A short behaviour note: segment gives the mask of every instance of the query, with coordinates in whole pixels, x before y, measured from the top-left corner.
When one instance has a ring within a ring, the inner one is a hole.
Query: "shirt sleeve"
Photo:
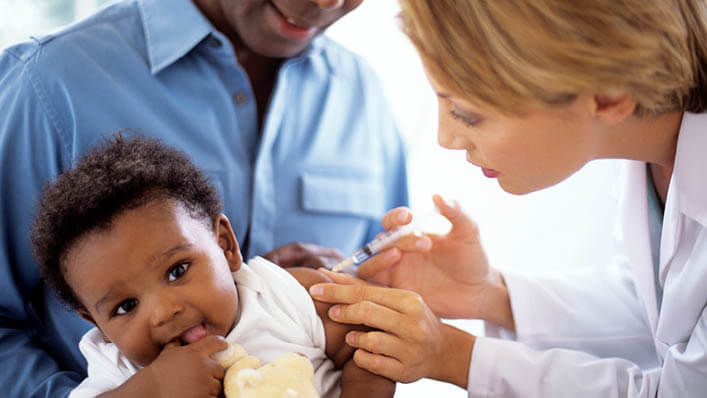
[[[510,275],[506,276],[517,327],[517,342],[490,338],[478,338],[475,344],[471,360],[468,390],[470,397],[483,396],[528,397],[563,396],[582,397],[611,396],[617,397],[700,396],[707,388],[707,358],[704,354],[707,347],[707,319],[704,311],[688,342],[670,347],[662,364],[658,361],[651,333],[646,320],[641,316],[645,311],[641,308],[630,279],[623,271],[615,269],[584,271],[581,278],[559,278],[536,280]],[[488,328],[491,335],[501,330]]]
[[[0,55],[0,107],[2,114],[0,121],[0,227],[0,308],[0,359],[3,369],[0,373],[0,391],[9,396],[65,396],[81,378],[79,374],[69,371],[37,343],[41,332],[38,320],[41,315],[42,306],[37,304],[36,298],[43,293],[39,272],[33,260],[29,237],[29,230],[36,200],[44,182],[58,170],[58,164],[62,162],[63,145],[49,116],[38,99],[37,87],[30,78],[31,64],[19,55],[13,53],[8,49]]]

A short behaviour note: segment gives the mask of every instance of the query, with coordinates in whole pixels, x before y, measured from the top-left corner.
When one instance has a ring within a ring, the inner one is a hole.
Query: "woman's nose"
[[[448,149],[468,149],[469,146],[467,140],[461,137],[450,132],[451,129],[446,128],[440,124],[438,131],[438,142],[441,147]]]
[[[309,0],[317,4],[320,8],[329,9],[338,8],[342,6],[344,2],[344,0]]]
[[[151,315],[151,323],[153,327],[159,327],[173,320],[184,308],[181,303],[168,295],[163,295],[153,298],[152,303],[153,308]]]

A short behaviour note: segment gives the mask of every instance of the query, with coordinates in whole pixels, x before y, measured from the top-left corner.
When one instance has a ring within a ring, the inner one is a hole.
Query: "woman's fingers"
[[[389,331],[393,331],[397,334],[399,330],[403,330],[407,324],[406,319],[402,314],[382,305],[369,301],[363,301],[352,304],[346,305],[335,305],[330,308],[328,312],[329,318],[336,322],[342,323],[363,325],[382,330]]]
[[[384,355],[397,358],[406,355],[409,348],[400,338],[384,332],[376,331],[364,332],[356,331],[352,331],[346,334],[346,343],[353,347],[363,349],[371,353]]]
[[[451,222],[452,228],[450,234],[460,237],[478,237],[478,227],[462,210],[460,205],[455,201],[450,202],[446,200],[439,194],[435,194],[433,197],[433,201],[441,214]]]
[[[400,249],[396,247],[392,247],[382,251],[359,266],[356,271],[358,277],[365,280],[370,280],[378,274],[399,262],[402,257],[402,253]],[[377,282],[382,283],[387,285],[386,281],[375,280]]]
[[[319,268],[318,271],[330,278],[334,283],[347,285],[360,284],[365,285],[367,282],[354,276],[353,275],[341,272],[333,272],[325,268]]]
[[[365,301],[369,301],[402,313],[407,314],[419,311],[420,307],[425,305],[420,296],[416,293],[408,290],[396,289],[358,284],[352,285],[340,285],[332,283],[324,283],[311,286],[309,291],[313,298],[317,300],[330,303],[347,304],[351,304]]]
[[[414,251],[421,252],[426,252],[432,249],[433,243],[432,237],[425,234],[417,233],[411,233],[402,237],[393,244],[395,245],[382,251],[359,266],[357,270],[357,275],[364,280],[369,280],[381,272],[398,263],[402,257],[404,252],[410,252]],[[376,280],[376,282],[387,284],[384,281]]]
[[[412,220],[412,213],[410,209],[406,207],[399,207],[391,210],[386,213],[383,217],[381,221],[382,226],[387,230],[410,223]]]
[[[353,360],[361,368],[388,378],[392,380],[404,381],[401,376],[404,372],[404,364],[395,358],[369,352],[362,349],[359,349],[354,352]]]

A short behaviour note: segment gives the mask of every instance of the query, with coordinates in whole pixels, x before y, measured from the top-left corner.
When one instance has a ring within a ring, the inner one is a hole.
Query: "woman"
[[[381,288],[329,273],[339,284],[315,285],[310,291],[316,299],[336,303],[329,315],[338,322],[367,324],[382,331],[349,334],[347,342],[358,349],[354,359],[362,367],[402,382],[430,376],[468,389],[470,396],[698,396],[707,391],[707,164],[706,72],[707,56],[705,0],[402,0],[403,27],[420,53],[440,104],[439,143],[446,148],[466,150],[467,158],[508,192],[522,195],[560,182],[593,159],[625,158],[621,225],[628,258],[586,275],[538,280],[498,272],[486,261],[476,226],[455,206],[436,196],[436,204],[454,226],[445,236],[407,237],[358,269],[359,277],[400,289]],[[438,317],[484,319],[490,326],[487,334],[505,338],[476,337],[439,322]],[[387,229],[411,222],[409,209],[394,209],[382,219]]]

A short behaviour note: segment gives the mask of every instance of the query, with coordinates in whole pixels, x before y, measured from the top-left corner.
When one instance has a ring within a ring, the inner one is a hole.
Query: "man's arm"
[[[42,84],[32,73],[34,58],[30,56],[33,46],[26,44],[21,47],[11,48],[0,54],[0,143],[0,269],[0,361],[4,369],[0,373],[0,390],[6,396],[65,396],[81,380],[81,356],[71,333],[77,331],[79,337],[85,330],[79,318],[64,317],[53,312],[61,310],[57,301],[48,296],[48,289],[43,289],[38,269],[34,263],[28,237],[35,202],[43,183],[58,171],[59,165],[64,163],[66,144],[57,132],[52,115],[53,110],[45,107],[40,98],[43,89]],[[71,319],[77,323],[65,327],[60,336],[55,328],[58,323]]]
[[[317,312],[323,323],[326,336],[326,354],[335,363],[336,367],[342,369],[342,375],[341,386],[342,390],[341,397],[392,397],[395,390],[395,383],[389,379],[376,375],[358,367],[353,360],[354,349],[345,342],[346,333],[352,330],[367,330],[371,329],[358,325],[348,325],[335,322],[329,318],[328,311],[332,304],[314,301]],[[310,268],[299,267],[286,269],[307,289],[317,283],[332,282],[330,278]]]

